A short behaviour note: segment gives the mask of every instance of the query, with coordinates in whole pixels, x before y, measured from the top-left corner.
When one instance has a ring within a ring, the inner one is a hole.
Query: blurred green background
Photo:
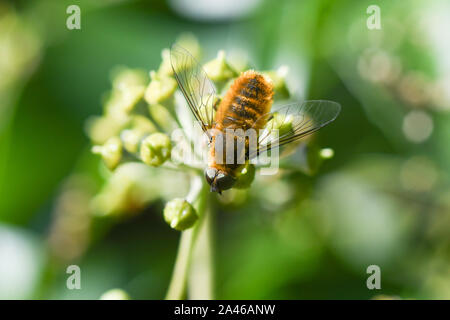
[[[163,299],[168,285],[180,235],[163,221],[162,212],[166,199],[185,194],[182,178],[166,172],[150,175],[153,184],[158,186],[131,215],[122,207],[113,215],[93,215],[92,202],[99,193],[108,190],[108,173],[98,157],[90,153],[91,143],[86,133],[86,119],[102,113],[102,98],[111,88],[111,74],[119,65],[146,71],[157,69],[161,61],[161,50],[170,46],[181,33],[190,32],[197,37],[204,50],[203,57],[210,60],[222,48],[235,55],[245,54],[257,70],[266,70],[288,65],[287,84],[298,99],[326,99],[339,102],[343,108],[339,118],[316,136],[319,146],[334,148],[335,157],[325,162],[315,176],[307,175],[301,170],[291,170],[274,179],[258,177],[251,190],[231,192],[222,197],[214,197],[213,206],[216,213],[214,224],[215,297],[225,299],[366,299],[382,295],[401,298],[450,299],[450,54],[450,3],[444,0],[424,1],[289,1],[227,1],[207,0],[133,1],[120,0],[48,1],[0,1],[0,299],[98,299],[107,289],[122,288],[134,299]],[[81,266],[81,290],[68,290],[66,269],[71,263]],[[68,30],[66,7],[75,3],[81,7],[81,30]],[[366,267],[373,264],[381,267],[381,290],[368,290]],[[377,3],[381,10],[381,30],[369,30],[367,7]]]

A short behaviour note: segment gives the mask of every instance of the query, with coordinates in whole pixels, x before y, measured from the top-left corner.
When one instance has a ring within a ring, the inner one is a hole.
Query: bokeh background
[[[112,288],[122,288],[134,299],[163,299],[169,282],[180,234],[165,223],[161,214],[167,199],[185,194],[183,179],[171,173],[149,171],[134,178],[124,170],[132,185],[142,177],[152,182],[137,187],[142,193],[137,201],[121,187],[120,178],[113,178],[97,156],[92,154],[86,127],[88,119],[101,114],[105,95],[112,89],[111,78],[118,66],[143,70],[145,74],[159,67],[162,49],[169,47],[180,34],[189,32],[199,39],[205,59],[212,59],[221,48],[236,56],[246,56],[259,71],[288,66],[287,84],[298,99],[327,99],[339,102],[343,108],[338,120],[315,136],[318,146],[333,148],[335,158],[325,161],[314,176],[297,166],[272,180],[257,178],[250,191],[234,191],[213,199],[214,212],[215,298],[227,299],[370,299],[381,295],[406,299],[450,299],[450,54],[450,3],[446,1],[332,1],[265,1],[171,0],[167,1],[83,0],[0,1],[0,299],[96,299]],[[80,265],[82,290],[66,289],[66,268],[72,264]],[[73,3],[81,7],[81,30],[66,29],[66,8]],[[367,290],[367,266],[374,264],[381,267],[381,290]],[[381,30],[367,29],[367,8],[375,3],[381,8]],[[98,198],[112,191],[116,202],[98,208]]]

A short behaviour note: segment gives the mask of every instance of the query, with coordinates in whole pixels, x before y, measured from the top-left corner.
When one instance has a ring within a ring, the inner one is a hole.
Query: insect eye
[[[208,183],[211,184],[214,180],[217,174],[217,170],[212,168],[207,168],[205,171],[205,177]]]
[[[234,178],[230,175],[225,175],[221,173],[217,175],[216,182],[217,185],[220,190],[226,190],[231,188],[234,184],[236,180],[235,178]]]

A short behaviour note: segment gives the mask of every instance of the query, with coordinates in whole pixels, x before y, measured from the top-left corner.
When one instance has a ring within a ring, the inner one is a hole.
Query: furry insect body
[[[249,142],[247,136],[243,142],[245,146],[244,150],[239,150],[233,146],[238,146],[238,140],[243,139],[242,135],[235,134],[236,131],[245,132],[249,129],[253,129],[256,133],[265,126],[265,121],[258,120],[271,109],[273,94],[273,85],[270,79],[252,70],[250,70],[241,74],[233,83],[222,100],[216,112],[213,128],[213,135],[211,139],[209,159],[208,165],[210,169],[211,173],[221,173],[230,177],[230,179],[236,179],[247,158]],[[219,140],[223,144],[222,151],[222,155],[217,156],[216,142]],[[226,161],[231,158],[235,161]],[[232,155],[228,154],[231,152],[235,153]],[[230,147],[229,143],[234,143]],[[215,189],[212,184],[212,189]]]
[[[270,79],[252,70],[250,70],[241,74],[233,83],[222,100],[216,113],[215,119],[214,128],[223,131],[228,128],[233,129],[242,128],[244,131],[253,127],[257,119],[269,112],[271,107],[273,94],[273,85]],[[262,127],[265,123],[258,123],[258,127]]]
[[[242,166],[250,160],[265,152],[299,140],[315,132],[335,120],[342,108],[337,102],[322,100],[315,100],[291,103],[277,108],[276,112],[271,111],[273,95],[273,83],[263,75],[251,70],[243,73],[235,80],[220,103],[214,85],[195,58],[185,49],[175,44],[171,47],[170,55],[171,63],[175,78],[192,114],[210,140],[208,166],[205,171],[205,178],[211,187],[211,191],[218,192],[232,188],[241,171]],[[268,121],[276,116],[278,120],[269,125]],[[279,128],[285,128],[280,135]]]

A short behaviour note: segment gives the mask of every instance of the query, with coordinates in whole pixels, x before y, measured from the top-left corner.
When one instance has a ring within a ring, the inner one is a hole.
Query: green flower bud
[[[112,174],[100,191],[91,201],[91,210],[94,215],[101,217],[128,217],[139,213],[152,202],[161,196],[161,188],[160,184],[155,182],[160,180],[162,176],[167,177],[167,173],[162,173],[158,170],[154,170],[143,163],[139,162],[129,162],[120,165]]]
[[[151,116],[154,121],[163,131],[167,132],[171,132],[178,127],[176,120],[174,118],[169,110],[162,105],[160,104],[154,104],[149,106],[149,112]]]
[[[163,77],[164,76],[173,76],[173,71],[170,59],[170,50],[166,48],[167,49],[163,49],[161,54],[162,60],[162,61],[158,70],[158,75]]]
[[[100,193],[95,196],[92,200],[91,205],[92,212],[97,216],[102,217],[111,216],[119,216],[133,212],[136,207],[140,208],[142,207],[137,206],[133,197],[135,182],[127,178],[117,179],[114,174],[112,177],[103,188]],[[119,181],[121,184],[113,185],[110,181]],[[116,173],[121,169],[121,165],[114,173]]]
[[[293,126],[292,122],[294,119],[292,115],[288,115],[286,116],[278,113],[274,113],[274,115],[272,119],[268,121],[265,127],[270,130],[278,130],[278,135],[281,136],[287,133],[292,130],[293,130]]]
[[[319,154],[321,158],[325,160],[326,159],[331,159],[334,155],[334,150],[330,148],[324,148],[320,150]]]
[[[121,90],[129,88],[138,87],[142,87],[146,85],[148,81],[148,77],[145,71],[137,69],[131,69],[124,67],[118,67],[112,71],[112,82],[114,90]]]
[[[164,218],[167,223],[175,230],[182,231],[192,227],[194,225],[198,218],[196,211],[190,203],[184,199],[177,198],[172,200],[167,203],[164,209]]]
[[[272,80],[274,87],[274,91],[275,93],[274,98],[276,100],[280,100],[287,99],[290,97],[290,93],[288,88],[287,87],[285,79],[288,72],[288,67],[286,66],[282,66],[275,71],[269,71],[262,73],[268,76]]]
[[[242,170],[234,186],[234,188],[239,189],[246,189],[250,187],[255,177],[255,166],[252,164],[247,164]]]
[[[119,134],[120,130],[125,127],[129,120],[127,116],[118,118],[109,117],[105,116],[99,117],[91,117],[87,120],[86,125],[86,131],[88,135],[94,144],[102,145],[111,137]]]
[[[233,188],[222,194],[223,195],[217,198],[217,199],[222,205],[226,206],[232,211],[237,208],[243,205],[247,202],[249,195],[249,189],[236,189],[234,186]]]
[[[154,70],[150,72],[151,81],[147,88],[145,92],[145,99],[150,105],[157,104],[161,103],[168,99],[172,97],[177,87],[177,83],[175,79],[171,77],[157,74]]]
[[[175,44],[183,48],[189,52],[197,61],[200,60],[201,50],[200,46],[197,39],[191,34],[186,33],[177,38]],[[173,76],[173,71],[170,59],[170,49],[164,49],[162,52],[162,56],[163,60],[158,70],[158,74],[161,76]],[[194,67],[192,59],[188,59],[183,61],[183,65],[179,67],[181,67],[184,69],[189,69]]]
[[[144,94],[146,85],[148,81],[144,71],[121,68],[114,72],[113,79],[113,89],[108,98],[105,105],[106,113],[112,115],[125,113],[126,114],[130,113],[142,98]]]
[[[249,66],[248,55],[246,52],[239,49],[232,49],[231,51],[227,51],[227,61],[229,64],[238,74],[252,68]]]
[[[156,132],[156,128],[154,124],[147,117],[139,115],[137,115],[132,117],[130,124],[130,128],[135,129],[136,129],[143,132],[150,133]]]
[[[142,161],[147,164],[153,166],[158,166],[162,165],[165,161],[169,159],[171,154],[171,142],[169,138],[166,134],[160,133],[154,133],[144,139],[141,144],[140,151],[140,156]]]
[[[130,300],[130,298],[128,294],[123,290],[121,289],[112,289],[107,291],[101,295],[100,300]]]
[[[200,44],[199,43],[197,38],[191,33],[183,33],[177,38],[175,43],[188,51],[195,59],[199,60],[201,52]]]
[[[152,122],[144,116],[137,115],[133,117],[130,123],[131,124],[130,128],[122,131],[120,135],[122,141],[126,150],[131,153],[135,153],[138,152],[140,142],[143,138],[149,134],[154,133],[156,129]]]
[[[220,82],[224,83],[231,78],[237,76],[237,72],[226,62],[225,57],[225,52],[221,50],[218,53],[217,57],[204,65],[204,69],[207,74],[209,78],[215,82]]]
[[[105,144],[101,146],[93,146],[92,152],[96,154],[100,154],[103,160],[106,165],[110,170],[114,170],[120,162],[122,158],[122,144],[121,140],[117,137],[112,137],[107,140]]]
[[[123,142],[124,147],[129,153],[134,153],[138,152],[139,148],[139,144],[144,135],[141,131],[134,129],[127,129],[123,131],[122,131],[120,137],[121,135],[121,139]]]

